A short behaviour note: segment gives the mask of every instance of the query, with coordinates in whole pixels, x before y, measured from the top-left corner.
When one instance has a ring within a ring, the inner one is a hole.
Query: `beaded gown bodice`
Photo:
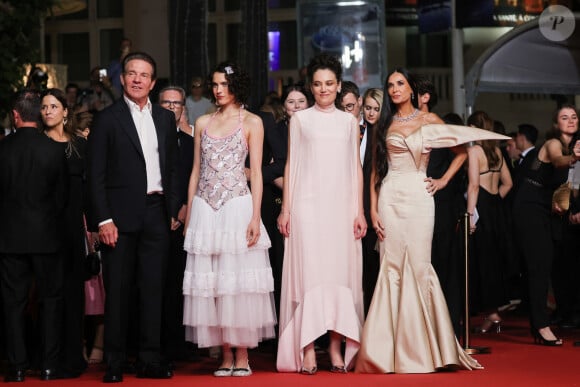
[[[197,195],[210,205],[216,211],[232,198],[247,195],[249,191],[244,170],[248,149],[242,126],[241,110],[238,127],[225,137],[214,137],[208,134],[206,127],[201,135],[201,151],[200,176]]]

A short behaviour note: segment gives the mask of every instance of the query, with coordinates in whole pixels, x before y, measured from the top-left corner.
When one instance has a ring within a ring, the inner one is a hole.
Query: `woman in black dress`
[[[84,269],[85,245],[85,230],[83,218],[84,209],[83,205],[85,170],[85,158],[86,140],[75,133],[75,126],[73,122],[74,115],[72,111],[68,109],[66,95],[60,89],[48,89],[42,94],[41,113],[45,134],[56,142],[62,145],[63,151],[66,155],[70,180],[68,197],[62,200],[67,200],[66,213],[66,229],[62,231],[66,238],[62,253],[64,257],[64,277],[63,292],[64,296],[63,339],[61,349],[62,367],[66,375],[75,377],[80,375],[86,368],[87,364],[83,356],[84,283],[85,277]]]
[[[551,331],[549,315],[546,308],[549,284],[554,256],[553,234],[554,230],[553,214],[564,214],[563,209],[552,205],[552,195],[555,189],[566,180],[569,168],[580,159],[580,145],[577,140],[578,120],[575,108],[570,105],[564,105],[556,110],[553,119],[554,131],[537,152],[534,150],[526,154],[518,170],[518,185],[514,200],[514,222],[517,245],[524,259],[527,277],[531,332],[535,343],[550,346],[561,346],[563,342]]]
[[[472,240],[470,272],[472,294],[469,300],[474,308],[485,313],[483,324],[476,328],[476,332],[485,333],[494,328],[496,332],[500,332],[501,318],[498,313],[498,307],[507,304],[507,296],[504,287],[504,274],[510,252],[503,200],[513,185],[509,170],[498,145],[498,141],[490,140],[483,140],[468,149],[468,182],[467,211],[470,215],[470,231],[473,235]],[[485,112],[479,111],[472,114],[466,123],[471,126],[493,131],[493,121]]]

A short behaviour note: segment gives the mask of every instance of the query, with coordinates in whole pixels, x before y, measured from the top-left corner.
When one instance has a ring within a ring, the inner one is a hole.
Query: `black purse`
[[[86,253],[84,264],[85,280],[91,279],[90,278],[99,274],[101,270],[101,256],[99,250],[99,246],[98,242],[95,242],[94,247],[94,251]],[[88,248],[88,241],[86,241],[87,246]]]

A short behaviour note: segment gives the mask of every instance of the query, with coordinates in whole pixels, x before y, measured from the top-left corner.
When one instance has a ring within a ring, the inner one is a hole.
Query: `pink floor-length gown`
[[[286,240],[282,280],[277,369],[282,372],[296,372],[301,369],[304,347],[329,330],[336,331],[346,337],[345,365],[351,366],[358,350],[363,317],[361,242],[354,237],[354,223],[358,207],[358,192],[357,173],[360,162],[358,152],[359,124],[352,115],[333,108],[325,109],[316,106],[295,113],[290,122],[290,156],[289,197],[283,200],[291,211],[290,236]]]

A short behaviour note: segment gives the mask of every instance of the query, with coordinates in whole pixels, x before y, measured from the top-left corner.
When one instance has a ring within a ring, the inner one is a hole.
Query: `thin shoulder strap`
[[[203,130],[204,131],[200,134],[205,134],[210,125],[217,113],[218,113],[219,109],[212,114],[207,124]]]

